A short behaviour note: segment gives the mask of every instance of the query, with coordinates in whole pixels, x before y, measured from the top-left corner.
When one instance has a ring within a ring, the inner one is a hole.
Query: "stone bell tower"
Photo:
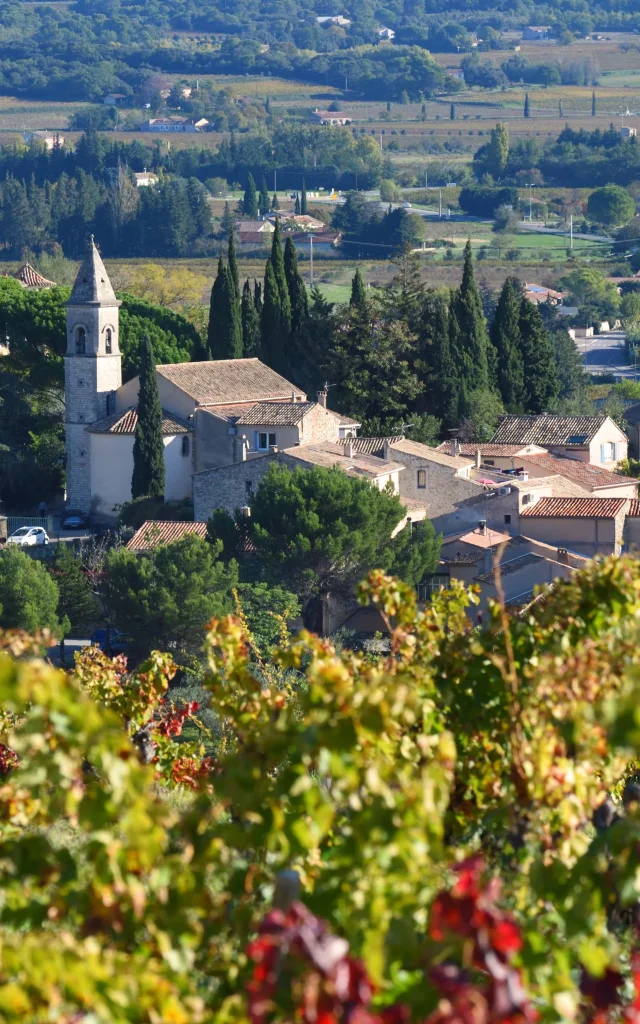
[[[117,300],[92,236],[86,242],[84,256],[67,307],[67,345],[65,357],[65,410],[67,507],[90,512],[92,496],[91,463],[91,436],[85,428],[115,411],[115,393],[122,383],[121,358],[119,347],[119,307],[121,303]]]

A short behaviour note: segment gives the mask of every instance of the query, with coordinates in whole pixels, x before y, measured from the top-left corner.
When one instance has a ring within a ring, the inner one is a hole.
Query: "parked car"
[[[132,639],[124,633],[110,626],[109,631],[109,655],[115,655],[125,653],[132,647]],[[103,652],[107,652],[107,628],[98,628],[94,632],[91,638],[91,645],[99,647]]]
[[[411,209],[412,208],[412,204],[410,202],[406,201],[404,202],[403,203],[403,208],[407,209]]]
[[[73,510],[68,510],[65,514],[62,520],[61,525],[63,529],[80,529],[87,526],[87,518],[85,514],[79,511]]]
[[[41,527],[33,527],[23,526],[8,537],[7,544],[29,547],[30,546],[43,546],[49,544],[49,537],[45,530]]]

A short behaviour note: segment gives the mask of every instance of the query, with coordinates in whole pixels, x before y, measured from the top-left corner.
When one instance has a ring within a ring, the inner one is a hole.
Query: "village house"
[[[622,497],[606,498],[602,497],[550,498],[542,497],[537,502],[520,511],[520,530],[528,536],[550,544],[563,546],[586,556],[620,554],[624,540],[625,518],[628,501]]]
[[[524,283],[524,297],[529,301],[537,305],[547,302],[556,307],[562,304],[564,296],[561,292],[536,284]]]
[[[351,119],[339,112],[323,111],[316,109],[311,114],[311,118],[315,123],[324,125],[343,126],[351,124]]]
[[[317,23],[321,25],[330,24],[337,25],[341,27],[346,27],[352,23],[351,19],[346,18],[342,15],[338,15],[336,16],[318,16],[316,19]]]
[[[128,98],[125,94],[117,93],[109,93],[103,97],[103,104],[109,106],[124,106],[126,103]]]
[[[388,27],[382,27],[377,30],[377,34],[380,40],[388,41],[392,41],[395,37],[395,30]]]
[[[157,118],[152,118],[140,125],[139,130],[143,132],[182,133],[197,133],[203,131],[209,124],[208,120],[202,118],[198,119],[173,117],[159,117]]]
[[[522,34],[523,40],[532,41],[540,41],[550,39],[552,30],[550,26],[529,26],[525,28]]]
[[[159,545],[166,545],[182,539],[186,536],[196,535],[204,539],[207,533],[207,524],[203,522],[153,521],[145,522],[128,542],[126,548],[138,554],[141,554],[152,550]]]
[[[38,272],[26,261],[12,276],[27,290],[37,290],[48,289],[56,286],[56,283],[45,278]]]
[[[162,425],[166,476],[165,499],[179,500],[191,497],[193,474],[258,459],[277,448],[294,448],[295,452],[315,443],[334,443],[358,430],[357,421],[326,409],[326,392],[319,393],[317,402],[309,402],[305,393],[255,358],[160,365],[156,370],[163,415]],[[86,512],[93,510],[108,518],[116,516],[115,506],[130,499],[139,384],[137,376],[123,384],[119,344],[119,305],[97,249],[90,239],[67,306],[67,348],[65,356],[65,409],[67,452],[67,506]]]
[[[626,435],[609,416],[603,415],[590,417],[584,416],[558,416],[545,413],[540,415],[510,415],[504,416],[491,440],[491,444],[504,444],[537,445],[554,454],[561,455],[594,465],[602,465],[609,469],[615,469],[616,465],[627,458],[628,440]]]
[[[57,146],[61,147],[65,140],[63,136],[56,132],[52,132],[37,130],[39,131],[24,131],[23,136],[25,144],[30,145],[33,143],[39,143],[47,150],[52,150]]]
[[[147,187],[152,186],[158,183],[159,179],[158,175],[152,172],[148,172],[145,167],[144,172],[134,172],[134,175],[137,187]]]
[[[464,82],[464,72],[462,68],[458,67],[446,67],[445,70],[446,75],[456,80],[457,81]]]

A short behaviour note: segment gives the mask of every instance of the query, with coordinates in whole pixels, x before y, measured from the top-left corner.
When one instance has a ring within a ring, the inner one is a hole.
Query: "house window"
[[[276,445],[276,433],[257,432],[256,437],[257,445],[256,446],[257,450],[266,451],[272,446]]]
[[[245,495],[247,499],[251,498],[253,495],[253,480],[245,480]]]
[[[417,471],[417,485],[418,489],[426,489],[427,483],[427,475],[426,470],[422,469]]]
[[[507,525],[511,524],[511,514],[504,514],[504,524]]]
[[[183,457],[188,457],[190,454],[190,439],[188,435],[184,435],[182,439],[181,449],[181,453]]]
[[[76,354],[86,354],[86,333],[84,327],[78,327],[76,331],[76,339],[75,344],[76,350]]]
[[[495,460],[483,459],[484,463],[489,466],[494,466],[495,464]]]
[[[112,354],[112,332],[111,328],[107,328],[105,338],[105,348],[106,354]]]
[[[84,414],[80,413],[78,417],[79,422],[84,422]]]
[[[612,442],[608,442],[601,445],[601,462],[613,461],[615,458],[615,446]]]
[[[83,387],[84,385],[84,383],[83,379],[78,379],[78,382],[77,380],[78,387]]]

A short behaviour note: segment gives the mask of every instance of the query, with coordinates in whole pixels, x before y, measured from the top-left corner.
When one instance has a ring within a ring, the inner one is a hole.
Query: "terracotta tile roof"
[[[627,486],[631,483],[636,485],[638,481],[633,478],[617,474],[598,466],[578,461],[574,459],[554,456],[550,454],[522,456],[524,463],[530,463],[546,471],[551,475],[560,475],[575,481],[591,491],[606,487]]]
[[[473,530],[461,535],[457,539],[460,543],[464,543],[475,546],[482,549],[488,549],[499,545],[508,543],[511,538],[509,534],[503,533],[487,528],[485,533],[480,533],[479,529]]]
[[[304,400],[307,395],[256,358],[246,358],[160,365],[156,367],[158,374],[175,385],[201,405],[224,405],[264,401],[270,399],[291,400],[292,393]]]
[[[302,445],[282,450],[283,454],[309,464],[325,468],[331,468],[336,466],[348,474],[356,476],[364,476],[374,479],[394,471],[403,470],[404,466],[400,464],[373,457],[357,452],[349,459],[345,454],[344,448],[341,444],[324,443],[313,445]]]
[[[544,450],[540,446],[517,444],[501,444],[472,442],[458,444],[458,454],[464,456],[475,457],[477,451],[480,450],[482,456],[499,456],[506,457],[515,456],[519,454],[529,447],[537,448],[541,454]],[[450,449],[449,442],[444,442],[435,449],[448,454]]]
[[[626,513],[627,517],[636,518],[640,518],[640,500],[635,499],[629,501],[629,505]]]
[[[244,231],[244,230],[238,233],[238,244],[250,244],[271,245],[271,234],[267,232],[249,231]]]
[[[580,416],[559,416],[544,414],[537,416],[505,415],[490,443],[527,444],[538,444],[544,447],[551,445],[565,445],[572,444],[579,448],[588,445],[605,422],[608,417],[604,414],[592,417]]]
[[[528,552],[509,560],[499,564],[499,573],[501,578],[511,575],[538,563],[545,561],[544,557],[533,552]],[[495,583],[498,572],[497,567],[491,570],[475,576],[475,580],[481,582]]]
[[[168,544],[181,539],[187,535],[195,534],[203,538],[206,538],[207,524],[203,522],[146,521],[136,532],[126,546],[129,550],[138,551],[150,550],[158,546]]]
[[[315,408],[317,403],[311,402],[290,402],[259,402],[243,413],[237,421],[237,425],[260,426],[290,426],[298,424],[303,418]]]
[[[256,233],[265,234],[269,236],[273,234],[275,229],[270,223],[269,221],[253,220],[237,221],[235,225],[236,230],[239,234],[252,233]]]
[[[350,442],[352,443],[354,450],[363,455],[369,455],[381,458],[383,457],[384,445],[385,441],[390,443],[397,440],[401,439],[399,435],[395,436],[381,437],[366,437],[346,438],[340,439],[337,443],[343,446]]]
[[[13,276],[26,288],[47,288],[55,286],[55,282],[49,280],[40,275],[27,261],[19,268]]]
[[[521,510],[520,517],[571,518],[602,518],[613,519],[627,503],[626,498],[573,497],[575,498],[541,498],[532,505]]]
[[[102,434],[134,434],[137,426],[138,418],[137,408],[133,407],[122,413],[116,413],[102,419],[87,427],[88,432]],[[163,410],[162,435],[171,435],[189,432],[193,429]]]

